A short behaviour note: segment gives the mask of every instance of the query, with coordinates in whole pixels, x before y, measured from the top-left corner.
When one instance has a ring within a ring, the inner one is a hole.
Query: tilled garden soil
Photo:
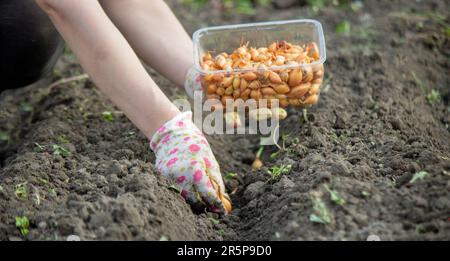
[[[281,124],[282,150],[274,146],[266,148],[263,154],[264,168],[251,172],[250,166],[258,146],[258,136],[215,135],[208,138],[225,174],[233,171],[239,175],[226,180],[227,188],[233,192],[234,212],[225,218],[205,213],[194,213],[167,181],[159,175],[152,165],[154,158],[144,137],[132,125],[96,88],[90,81],[76,81],[51,87],[47,84],[2,92],[0,96],[0,240],[65,240],[68,235],[77,235],[86,240],[98,239],[199,240],[362,240],[373,234],[384,240],[450,240],[450,47],[448,2],[435,0],[417,2],[403,1],[365,1],[362,10],[355,12],[342,8],[326,7],[315,13],[310,7],[294,7],[282,10],[259,6],[255,16],[223,14],[206,6],[197,10],[190,9],[176,1],[169,1],[190,33],[201,26],[255,21],[312,18],[323,22],[327,40],[326,79],[319,104],[305,114],[300,110],[289,110],[289,117]],[[67,52],[59,62],[52,81],[83,73],[73,56]],[[155,73],[151,73],[164,91],[173,99],[183,95],[182,91]],[[272,180],[267,172],[268,167],[292,165],[290,171],[282,174],[280,180]],[[26,216],[30,221],[29,234],[23,237],[15,223],[15,217]],[[335,26],[347,19],[352,26],[348,35],[336,34]],[[433,90],[440,92],[440,99],[426,98]],[[106,111],[112,112],[112,119],[101,114]]]

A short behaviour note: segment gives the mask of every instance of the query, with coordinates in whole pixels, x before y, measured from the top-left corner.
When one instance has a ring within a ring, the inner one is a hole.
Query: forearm
[[[117,105],[138,128],[150,139],[157,128],[179,113],[175,106],[171,103],[149,76],[125,39],[108,18],[97,1],[87,0],[67,0],[63,1],[47,0],[35,0],[46,11],[58,30],[77,57],[84,70],[88,73],[97,86]]]
[[[153,1],[141,0],[115,1],[111,0],[100,0],[101,4],[109,16],[120,30],[126,37],[141,59],[148,65],[155,69],[180,87],[184,85],[185,76],[188,70],[193,64],[193,49],[191,39],[170,9],[162,0],[151,0]]]

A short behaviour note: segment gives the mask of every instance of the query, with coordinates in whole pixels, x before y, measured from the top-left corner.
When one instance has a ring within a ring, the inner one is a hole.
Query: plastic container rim
[[[326,52],[325,39],[322,26],[320,22],[316,20],[310,19],[297,19],[295,20],[288,20],[278,21],[264,22],[250,23],[231,25],[227,25],[207,27],[198,30],[194,32],[193,36],[194,48],[194,58],[195,62],[194,67],[198,72],[204,75],[207,74],[230,73],[236,73],[252,71],[278,70],[282,70],[295,68],[299,68],[307,66],[312,66],[322,64],[326,61]],[[313,24],[317,32],[319,40],[319,51],[320,55],[319,60],[313,62],[308,64],[288,65],[275,66],[271,66],[266,69],[248,68],[241,68],[231,70],[233,71],[220,70],[210,71],[206,71],[201,68],[200,61],[199,39],[200,39],[202,34],[209,31],[240,29],[245,28],[250,28],[260,26],[282,25],[287,24],[295,24],[306,23]]]

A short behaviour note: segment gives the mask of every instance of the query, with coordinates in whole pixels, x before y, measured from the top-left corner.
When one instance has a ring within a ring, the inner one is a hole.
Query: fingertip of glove
[[[227,214],[231,213],[232,209],[232,205],[228,195],[227,194],[222,192],[218,183],[213,179],[211,179],[213,186],[217,194],[217,196],[222,203],[223,206],[225,210],[225,214]]]
[[[232,208],[231,199],[230,201],[228,197],[224,197],[224,195],[221,199],[223,205],[225,209],[225,214],[230,214],[232,212]]]

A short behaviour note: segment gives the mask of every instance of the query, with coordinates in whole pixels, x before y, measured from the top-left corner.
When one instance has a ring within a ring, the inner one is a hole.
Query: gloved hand
[[[219,166],[214,156],[206,139],[200,130],[193,124],[191,112],[185,112],[178,115],[163,125],[154,135],[151,140],[150,145],[156,156],[156,167],[163,175],[177,184],[181,189],[181,194],[190,204],[205,204],[211,211],[219,213],[231,213],[231,202],[228,195],[226,194]]]

